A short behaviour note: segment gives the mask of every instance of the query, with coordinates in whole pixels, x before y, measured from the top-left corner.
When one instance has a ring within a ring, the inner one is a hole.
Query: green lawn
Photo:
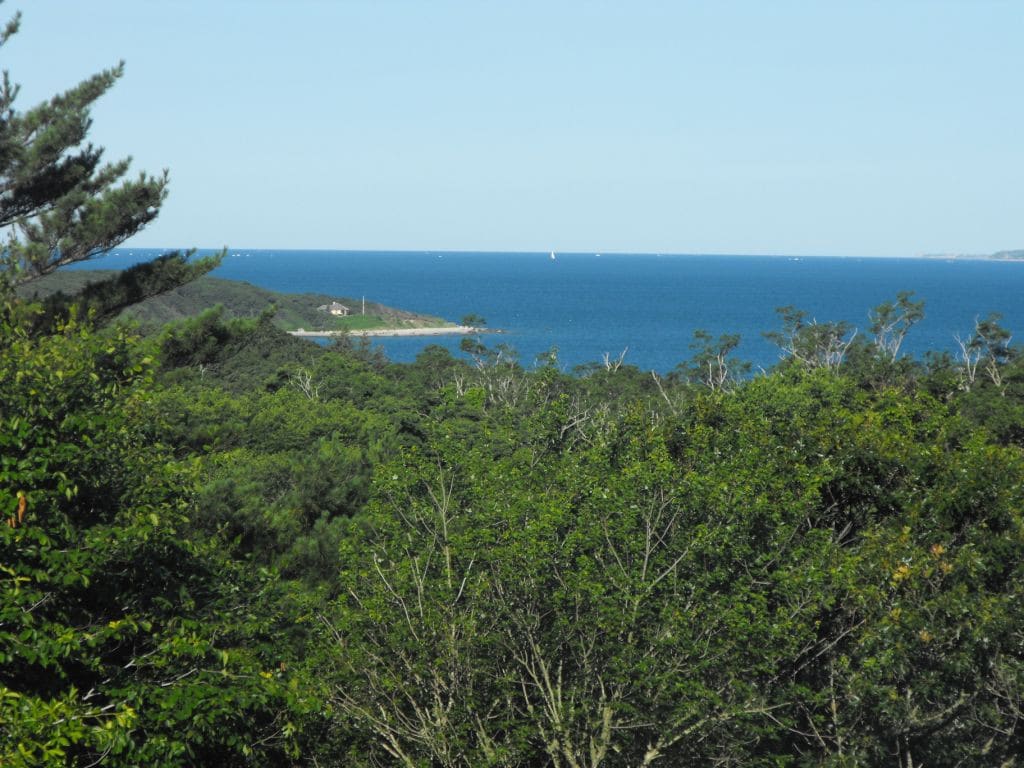
[[[375,315],[363,315],[350,315],[346,317],[341,317],[329,316],[324,323],[324,328],[331,329],[354,331],[359,330],[369,330],[390,327],[394,324],[389,323],[379,316]]]

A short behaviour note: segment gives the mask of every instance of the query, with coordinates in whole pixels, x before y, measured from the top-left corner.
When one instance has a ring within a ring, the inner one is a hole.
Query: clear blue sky
[[[131,242],[138,246],[259,248],[542,250],[891,255],[939,251],[983,252],[1024,247],[1024,3],[1020,0],[680,1],[260,0],[7,0],[0,14],[23,10],[23,29],[0,53],[3,65],[22,86],[19,106],[28,106],[123,58],[127,74],[95,109],[92,137],[112,158],[132,154],[137,169],[171,171],[171,195],[159,219]]]

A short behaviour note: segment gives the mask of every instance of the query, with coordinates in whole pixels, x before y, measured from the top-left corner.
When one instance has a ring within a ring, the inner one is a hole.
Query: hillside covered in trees
[[[1024,360],[995,315],[979,320],[957,355],[911,360],[899,351],[925,307],[908,292],[872,310],[871,334],[854,336],[841,324],[811,322],[797,307],[779,308],[779,328],[766,330],[784,355],[776,369],[754,376],[730,356],[739,339],[697,332],[691,358],[662,378],[610,359],[566,373],[553,352],[531,366],[481,337],[466,338],[459,358],[434,345],[403,366],[348,338],[322,348],[277,329],[272,310],[235,318],[216,308],[145,335],[116,317],[126,308],[193,282],[217,263],[174,253],[58,299],[28,300],[26,285],[125,242],[157,214],[167,189],[164,176],[123,180],[128,162],[105,165],[85,139],[90,105],[120,76],[116,67],[25,113],[14,108],[15,88],[0,88],[0,225],[8,236],[0,254],[0,766],[480,766],[584,768],[631,766],[1013,766],[1024,751]]]
[[[419,314],[370,301],[318,294],[295,294],[275,292],[242,281],[226,280],[205,275],[195,280],[121,308],[117,318],[136,322],[143,332],[153,332],[170,322],[194,317],[207,309],[220,305],[225,318],[255,318],[273,305],[272,323],[283,330],[333,330],[385,328],[439,327],[450,324],[440,318]],[[117,274],[107,269],[53,272],[22,287],[18,293],[24,298],[44,300],[50,303],[59,303],[86,290],[88,286],[110,280]],[[324,309],[334,302],[341,303],[351,311],[348,317],[334,317]]]
[[[3,738],[5,763],[139,764],[353,764],[438,765],[851,764],[999,765],[1020,751],[1023,366],[1005,358],[967,386],[962,362],[888,360],[875,345],[851,350],[834,368],[791,357],[768,375],[710,386],[705,359],[665,380],[613,363],[569,376],[551,362],[527,369],[478,348],[476,363],[430,347],[411,365],[393,365],[365,347],[320,347],[288,337],[264,319],[225,321],[216,311],[167,329],[157,342],[73,321],[44,336],[29,337],[15,320],[31,308],[8,303],[2,355],[4,471]]]

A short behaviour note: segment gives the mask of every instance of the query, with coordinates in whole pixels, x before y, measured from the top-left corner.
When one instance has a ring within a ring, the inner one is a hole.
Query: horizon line
[[[359,248],[295,247],[173,246],[121,246],[109,250],[107,254],[135,251],[193,251],[206,253],[226,250],[229,256],[242,255],[246,252],[303,252],[332,253],[473,255],[547,255],[551,253],[568,256],[629,256],[743,258],[843,258],[878,259],[991,259],[994,253],[944,252],[921,252],[913,254],[884,254],[781,252],[711,252],[689,251],[638,251],[587,249],[554,249],[514,250],[454,248]]]

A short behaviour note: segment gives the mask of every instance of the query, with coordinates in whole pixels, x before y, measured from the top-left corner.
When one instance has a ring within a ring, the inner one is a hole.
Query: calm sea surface
[[[232,252],[213,275],[286,292],[315,292],[366,299],[455,321],[472,312],[485,318],[491,327],[505,329],[505,335],[487,337],[488,343],[505,343],[519,351],[521,362],[531,365],[536,356],[554,347],[565,369],[626,351],[626,363],[666,373],[692,354],[689,347],[694,329],[742,335],[738,356],[767,367],[778,359],[777,350],[760,333],[778,328],[775,307],[793,304],[820,321],[845,320],[866,331],[869,309],[907,289],[926,301],[926,318],[910,332],[904,349],[917,356],[929,350],[954,350],[953,334],[969,335],[976,316],[999,312],[1004,326],[1024,336],[1024,262],[859,258],[752,256],[558,254],[553,261],[547,253],[385,252],[255,250]],[[393,361],[410,361],[429,343],[458,351],[458,337],[376,339]],[[121,268],[156,256],[160,250],[121,250],[90,263],[94,268]]]

